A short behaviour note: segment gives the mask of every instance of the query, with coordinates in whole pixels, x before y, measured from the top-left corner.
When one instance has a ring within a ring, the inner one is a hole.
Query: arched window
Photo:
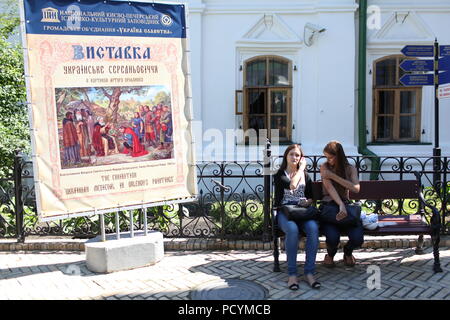
[[[273,56],[261,56],[249,60],[245,63],[244,76],[244,86],[243,90],[244,102],[243,114],[244,126],[244,130],[253,129],[259,134],[261,129],[266,129],[268,137],[271,138],[271,129],[278,129],[280,141],[291,141],[291,95],[292,87],[291,62],[284,58]]]
[[[398,81],[406,72],[399,67],[400,63],[407,58],[403,56],[389,56],[379,59],[374,62],[373,85],[373,135],[372,140],[375,142],[395,142],[420,141],[421,113],[421,87],[405,87]]]

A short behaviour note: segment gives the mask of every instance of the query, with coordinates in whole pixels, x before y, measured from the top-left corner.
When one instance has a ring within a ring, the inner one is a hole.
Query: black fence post
[[[22,167],[21,163],[22,161],[22,157],[16,149],[14,159],[14,169],[13,174],[14,180],[15,202],[14,209],[16,217],[16,233],[17,241],[22,243],[25,241],[23,221],[24,221],[23,215],[24,211],[22,195]]]
[[[446,219],[447,213],[448,215],[447,208],[447,204],[449,203],[450,189],[450,183],[447,177],[448,173],[448,169],[450,168],[450,158],[448,157],[444,157],[443,169],[442,180],[443,178],[442,190],[443,188],[442,203],[442,218],[443,228],[441,228],[441,233],[446,234],[448,233],[449,229],[448,223],[447,223]]]
[[[270,241],[271,237],[270,225],[271,225],[270,221],[271,217],[270,213],[271,193],[271,173],[270,175],[271,167],[271,143],[269,139],[267,139],[266,148],[265,148],[263,157],[264,161],[263,165],[264,165],[263,171],[264,181],[264,209],[263,232],[263,241]]]
[[[182,204],[179,204],[178,215],[178,217],[180,225],[180,230],[179,232],[180,236],[183,236],[183,221],[184,215],[183,208],[184,208]]]
[[[404,177],[403,177],[405,169],[404,164],[404,158],[402,157],[400,157],[400,175],[399,179],[403,181],[404,179]],[[398,205],[399,209],[398,211],[399,215],[401,215],[405,213],[405,210],[403,206],[404,202],[404,199],[398,199]]]
[[[226,209],[224,190],[225,192],[224,178],[224,174],[225,166],[226,166],[225,162],[222,162],[221,167],[220,173],[221,175],[220,196],[220,206],[221,214],[220,212],[221,220],[221,229],[220,236],[221,234],[221,239],[225,239],[226,229]]]

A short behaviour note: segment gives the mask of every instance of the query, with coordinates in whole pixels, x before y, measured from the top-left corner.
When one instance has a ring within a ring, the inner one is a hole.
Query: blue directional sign
[[[439,85],[441,85],[445,84],[450,83],[450,71],[445,72],[439,73]]]
[[[446,70],[450,70],[450,55],[446,56],[443,56],[445,57],[439,59],[439,70],[446,71]]]
[[[399,80],[404,86],[416,86],[433,85],[434,83],[434,74],[407,74],[402,76]]]
[[[405,71],[420,71],[425,72],[434,70],[434,61],[432,60],[405,60],[401,62],[400,67],[401,68]]]
[[[434,55],[434,46],[432,45],[406,45],[401,51],[405,56],[420,57],[433,57]]]
[[[404,86],[415,86],[434,85],[434,74],[407,74],[402,76],[399,80]],[[439,73],[439,85],[450,83],[450,71],[446,71],[446,72]]]
[[[450,56],[450,45],[441,45],[443,46],[439,46],[440,54],[440,56]]]

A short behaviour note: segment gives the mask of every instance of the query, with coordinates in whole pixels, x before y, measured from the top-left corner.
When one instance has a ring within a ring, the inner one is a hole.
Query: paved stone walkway
[[[362,249],[354,252],[359,263],[353,268],[345,267],[342,262],[342,252],[338,253],[336,257],[337,267],[329,270],[318,263],[317,270],[317,278],[322,284],[321,290],[313,290],[302,280],[299,291],[291,291],[286,288],[286,257],[283,252],[280,257],[282,273],[272,273],[272,252],[268,250],[190,251],[166,251],[164,258],[155,265],[136,269],[108,274],[94,274],[86,268],[84,253],[79,251],[39,251],[0,252],[0,299],[41,299],[68,300],[87,299],[128,300],[132,299],[145,300],[188,300],[191,291],[199,285],[212,280],[231,278],[250,280],[262,285],[269,291],[269,300],[308,300],[319,299],[323,300],[376,299],[386,300],[409,299],[419,299],[450,300],[450,247],[441,247],[441,264],[444,272],[435,274],[432,270],[433,258],[430,248],[426,249],[424,255],[414,255],[414,248],[396,248]],[[299,271],[302,271],[305,256],[301,251],[299,255]],[[322,249],[318,252],[317,261],[322,261],[326,252]]]

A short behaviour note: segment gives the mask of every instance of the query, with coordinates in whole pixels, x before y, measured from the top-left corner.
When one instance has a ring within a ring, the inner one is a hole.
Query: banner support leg
[[[116,239],[119,240],[120,238],[120,232],[119,215],[119,211],[117,211],[115,212],[115,216],[116,232]]]
[[[134,232],[133,223],[134,225],[133,218],[133,210],[130,210],[130,237],[133,238],[134,236]]]
[[[144,235],[146,236],[148,235],[148,231],[147,216],[147,210],[143,205],[142,209],[143,211],[144,227]]]
[[[105,225],[104,217],[104,214],[99,214],[100,224],[101,240],[103,242],[107,241],[106,240]],[[95,211],[97,211],[96,209]]]

